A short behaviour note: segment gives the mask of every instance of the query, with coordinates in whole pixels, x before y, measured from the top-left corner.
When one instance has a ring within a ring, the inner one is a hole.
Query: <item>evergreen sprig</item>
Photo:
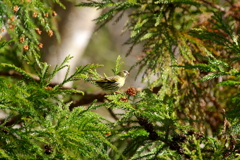
[[[161,159],[230,159],[239,158],[239,108],[240,104],[239,91],[239,29],[237,5],[233,1],[228,3],[229,8],[223,8],[219,4],[202,0],[162,0],[156,1],[132,0],[121,2],[115,2],[110,0],[96,1],[91,1],[77,5],[83,7],[92,7],[106,10],[96,21],[100,28],[112,19],[118,22],[125,12],[130,15],[124,29],[132,32],[125,44],[130,44],[129,54],[136,44],[143,44],[143,53],[138,61],[133,67],[139,67],[139,73],[144,71],[143,80],[147,80],[149,89],[137,90],[132,86],[124,93],[117,93],[106,95],[104,103],[97,103],[96,100],[86,106],[78,106],[70,110],[74,93],[83,94],[83,91],[62,88],[67,82],[79,80],[89,81],[89,75],[95,77],[99,76],[96,71],[97,65],[90,64],[78,67],[74,73],[70,75],[68,62],[72,57],[68,56],[50,72],[48,64],[40,61],[41,55],[39,42],[41,31],[45,31],[52,37],[54,25],[50,22],[55,14],[51,15],[53,2],[63,6],[59,0],[50,1],[10,1],[4,0],[0,6],[0,21],[2,34],[7,30],[10,40],[4,37],[0,44],[0,57],[4,57],[0,64],[0,71],[4,73],[0,80],[0,108],[4,116],[0,121],[0,157],[7,159]],[[107,107],[115,122],[109,121],[92,111],[101,107]],[[53,78],[61,69],[66,69],[64,80],[59,84],[50,84]],[[117,74],[121,65],[119,56],[116,61],[116,66],[112,71]],[[20,76],[5,77],[6,73]],[[213,17],[206,17],[206,13],[213,13]]]
[[[143,43],[143,54],[139,56],[139,61],[132,67],[139,67],[137,75],[143,71],[143,80],[148,81],[148,87],[154,91],[155,87],[158,86],[157,94],[145,91],[139,92],[134,96],[130,91],[130,96],[124,95],[110,95],[106,96],[109,102],[105,105],[111,109],[122,109],[125,114],[116,114],[116,122],[114,126],[114,130],[118,129],[118,133],[111,134],[112,140],[121,147],[121,143],[117,143],[116,136],[131,142],[126,144],[122,152],[129,159],[135,159],[142,158],[147,159],[170,158],[175,159],[180,157],[202,159],[208,158],[212,159],[233,158],[238,147],[233,147],[237,142],[235,137],[230,143],[231,136],[224,130],[223,132],[227,134],[219,139],[207,137],[210,130],[215,133],[219,130],[222,123],[228,121],[222,117],[226,116],[221,112],[225,109],[230,111],[235,105],[239,106],[238,90],[239,86],[239,64],[237,63],[239,58],[239,31],[238,18],[233,14],[236,14],[234,1],[228,4],[230,8],[222,8],[221,5],[214,2],[189,0],[162,0],[158,1],[130,0],[121,4],[110,1],[91,1],[88,3],[82,3],[77,6],[93,7],[106,10],[96,21],[100,28],[115,17],[117,22],[124,12],[128,14],[128,20],[123,30],[130,30],[130,38],[124,43],[130,46],[127,55],[133,50],[135,45]],[[233,111],[226,114],[227,118],[235,119],[232,122],[238,131],[239,125],[237,116],[239,112],[236,106]],[[213,17],[206,17],[207,13],[213,13]],[[205,144],[204,148],[200,148],[200,144]],[[235,134],[239,132],[231,132]]]
[[[63,89],[64,84],[71,81],[82,80],[86,80],[90,74],[96,74],[95,69],[101,65],[90,64],[78,67],[74,73],[70,75],[69,70],[70,66],[67,64],[72,57],[67,56],[62,63],[58,65],[50,72],[50,64],[40,61],[41,57],[40,50],[40,34],[46,31],[51,38],[54,27],[52,23],[54,16],[52,7],[55,2],[64,7],[59,0],[44,2],[23,0],[25,1],[5,1],[0,4],[0,19],[1,33],[5,32],[9,34],[10,40],[0,35],[2,40],[0,46],[2,60],[0,64],[0,71],[14,76],[12,78],[0,77],[0,107],[1,111],[4,116],[0,123],[0,129],[1,145],[5,147],[0,149],[0,157],[7,159],[72,159],[87,158],[91,159],[95,156],[101,159],[110,159],[107,152],[110,149],[114,151],[116,155],[120,155],[116,147],[109,142],[106,137],[106,133],[111,130],[109,127],[109,122],[97,114],[90,111],[102,106],[92,103],[86,111],[84,107],[75,108],[71,112],[69,108],[72,102],[66,102],[62,100],[62,96],[78,93],[82,94],[85,92],[74,89]],[[58,84],[52,84],[52,80],[57,73],[63,69],[67,69],[65,77],[62,83]]]
[[[76,108],[72,111],[68,110],[71,103],[65,104],[59,97],[58,95],[82,92],[73,89],[61,90],[62,84],[72,80],[85,79],[88,73],[88,71],[98,66],[94,65],[88,65],[83,67],[79,67],[74,74],[66,78],[63,83],[52,88],[47,86],[48,84],[41,85],[42,83],[46,83],[48,79],[46,72],[48,67],[44,62],[39,83],[35,82],[29,74],[22,70],[12,65],[3,64],[4,66],[11,67],[20,73],[25,79],[14,84],[10,81],[3,78],[1,80],[1,87],[0,91],[1,95],[1,100],[0,109],[8,115],[5,120],[0,124],[3,145],[5,145],[5,150],[1,155],[5,157],[19,158],[20,152],[22,157],[34,158],[38,157],[47,158],[49,153],[51,157],[63,157],[74,158],[78,157],[90,158],[94,155],[106,159],[110,159],[107,155],[106,145],[111,148],[118,154],[118,150],[106,139],[105,134],[110,129],[104,119],[95,113],[89,112],[103,105],[92,104],[86,111],[83,107]],[[67,61],[64,61],[63,64],[56,68],[53,72],[55,73],[57,69],[62,69]],[[15,143],[15,149],[7,145],[9,143]],[[20,125],[20,127],[15,129],[11,127],[16,125]],[[23,81],[27,78],[33,80],[28,82]],[[9,123],[13,119],[15,119],[13,124]],[[86,154],[86,148],[88,151]],[[70,57],[65,58],[69,59]]]

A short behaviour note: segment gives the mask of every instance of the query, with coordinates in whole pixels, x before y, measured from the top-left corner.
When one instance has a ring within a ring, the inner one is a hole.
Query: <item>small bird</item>
[[[129,72],[125,70],[121,71],[116,75],[111,77],[106,77],[95,80],[91,79],[91,81],[95,82],[101,89],[107,92],[111,92],[111,93],[116,91],[120,88],[125,84],[125,80],[129,74]]]

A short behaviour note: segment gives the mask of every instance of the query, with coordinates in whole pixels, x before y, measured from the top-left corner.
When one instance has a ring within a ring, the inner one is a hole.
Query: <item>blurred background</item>
[[[83,7],[85,8],[76,7],[75,5],[83,1],[76,0],[71,2],[66,0],[61,2],[66,6],[66,10],[57,5],[54,7],[57,14],[57,18],[54,22],[58,25],[59,35],[55,34],[51,39],[47,34],[42,37],[43,49],[42,48],[43,56],[43,61],[47,62],[53,67],[56,65],[61,63],[68,54],[74,57],[69,64],[71,67],[71,73],[73,73],[76,67],[90,63],[99,64],[103,64],[103,67],[98,68],[98,73],[102,75],[105,73],[108,77],[113,75],[112,69],[114,69],[117,56],[120,55],[124,63],[121,68],[121,70],[129,70],[138,60],[138,56],[141,55],[142,45],[136,45],[129,56],[125,57],[130,47],[129,45],[123,45],[130,35],[128,31],[123,33],[123,29],[128,17],[126,12],[116,24],[115,20],[111,21],[105,26],[99,29],[94,20],[105,10],[96,10],[95,8],[91,8]],[[126,83],[123,88],[126,88],[131,86],[144,88],[145,84],[141,82],[141,74],[135,79],[139,68],[135,68],[130,71],[130,75],[127,79]],[[89,83],[79,82],[67,83],[64,87],[73,87],[83,91],[86,91],[90,93],[97,93],[102,91],[95,86]],[[61,83],[67,70],[61,70],[63,71],[58,73],[52,83]]]

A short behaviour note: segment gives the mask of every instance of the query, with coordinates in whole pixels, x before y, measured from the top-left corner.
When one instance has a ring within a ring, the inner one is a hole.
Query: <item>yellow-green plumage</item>
[[[124,71],[120,71],[117,75],[111,77],[107,77],[96,80],[91,80],[93,81],[103,90],[107,92],[112,92],[116,91],[120,88],[125,84],[125,80],[126,78],[129,74],[129,72],[125,70]]]

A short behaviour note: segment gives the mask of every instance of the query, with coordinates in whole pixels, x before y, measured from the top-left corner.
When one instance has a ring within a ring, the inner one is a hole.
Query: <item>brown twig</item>
[[[97,94],[92,94],[86,93],[80,98],[82,99],[76,100],[71,104],[69,108],[70,108],[71,111],[74,107],[76,107],[88,104],[94,101],[95,100],[97,100],[99,102],[104,102],[105,96],[106,94],[101,93]]]
[[[222,12],[226,12],[226,10],[222,7],[214,3],[212,3],[206,0],[201,0],[205,6],[209,6],[217,9],[221,11]]]
[[[102,93],[97,94],[93,94],[87,93],[85,91],[84,95],[83,95],[79,93],[74,93],[75,95],[78,94],[82,97],[77,100],[74,100],[72,104],[70,105],[69,109],[71,110],[75,107],[86,105],[91,103],[95,100],[97,100],[99,102],[104,102],[106,94]],[[25,77],[23,76],[17,72],[13,71],[9,71],[11,72],[0,72],[0,76],[11,77],[17,79],[22,79]],[[10,119],[9,120],[5,125],[5,126],[9,126],[15,123],[15,122],[19,116],[18,114]],[[38,83],[39,83],[39,79],[37,76],[33,75],[31,75],[33,80],[34,80]],[[154,93],[158,93],[158,92],[160,89],[160,87],[156,87],[151,91]],[[111,114],[113,118],[117,120],[117,118],[115,114],[113,113],[111,109],[109,109],[109,113]],[[54,87],[59,84],[55,83],[50,83],[48,86],[53,88]],[[71,89],[73,88],[62,86],[61,89]],[[4,123],[5,119],[1,120],[0,119],[0,124]],[[144,89],[138,89],[138,91],[142,90],[146,90]],[[125,90],[122,92],[126,92],[126,90]],[[28,81],[28,79],[25,80]]]
[[[17,115],[13,116],[6,122],[4,126],[13,126],[11,125],[16,124],[16,122],[20,117],[20,115]],[[5,119],[1,119],[0,122],[0,124],[3,124],[5,121]],[[19,123],[21,123],[20,121]]]

